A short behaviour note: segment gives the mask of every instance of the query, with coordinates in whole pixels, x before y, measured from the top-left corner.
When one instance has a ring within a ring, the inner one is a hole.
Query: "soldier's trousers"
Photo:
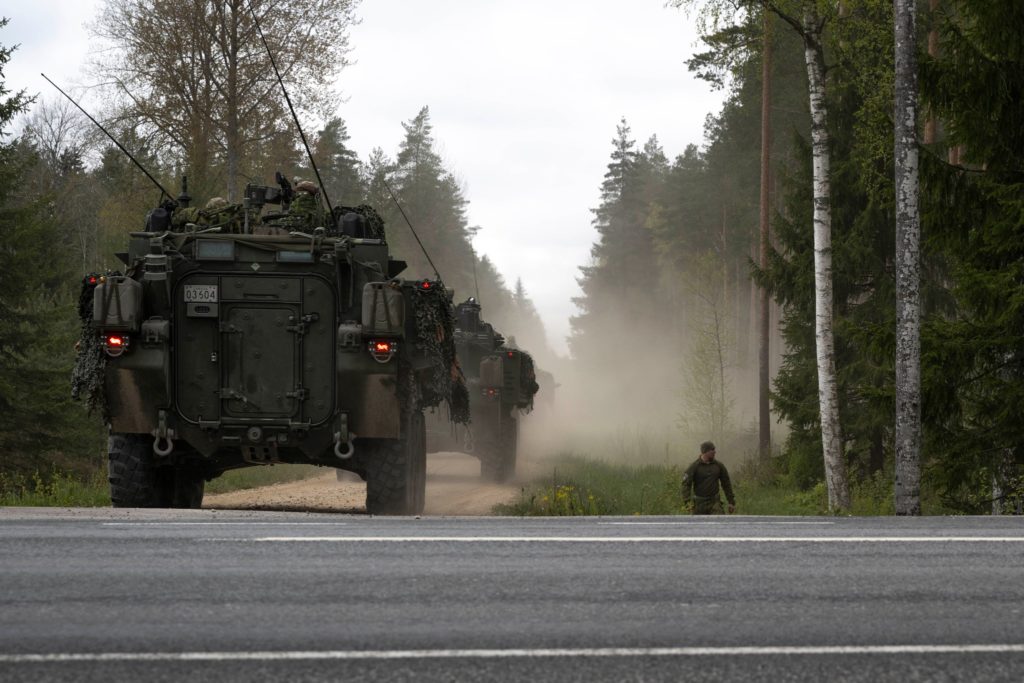
[[[705,515],[724,514],[724,512],[721,500],[717,498],[706,498],[708,499],[694,498],[693,515]]]

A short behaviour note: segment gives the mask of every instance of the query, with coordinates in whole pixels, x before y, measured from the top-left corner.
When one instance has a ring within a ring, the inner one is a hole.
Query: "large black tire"
[[[492,483],[506,483],[514,476],[516,469],[518,433],[518,423],[515,417],[508,415],[502,415],[497,432],[489,441],[485,452],[480,454],[481,472],[481,478],[485,481]]]
[[[360,457],[365,467],[367,486],[366,506],[369,513],[376,515],[417,515],[423,512],[425,501],[426,462],[426,444],[424,416],[420,410],[409,412],[403,421],[402,438],[395,440],[378,440],[368,441]]]
[[[108,439],[108,479],[110,486],[110,494],[113,507],[169,507],[172,490],[162,472],[155,466],[152,446],[153,438],[136,434],[111,434]]]
[[[202,473],[195,469],[184,465],[176,466],[157,466],[152,447],[153,438],[147,435],[133,434],[111,434],[108,440],[108,479],[110,486],[110,494],[113,507],[168,508],[197,508],[201,506],[205,484]]]

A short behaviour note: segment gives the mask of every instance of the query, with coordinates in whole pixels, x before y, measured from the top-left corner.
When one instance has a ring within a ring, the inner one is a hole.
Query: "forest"
[[[701,20],[705,48],[688,62],[692,71],[729,95],[721,111],[707,119],[705,142],[668,161],[654,134],[639,144],[625,120],[618,129],[594,225],[601,235],[581,276],[580,314],[573,319],[573,359],[613,369],[599,376],[610,387],[625,387],[632,401],[642,401],[665,357],[652,355],[644,372],[614,361],[638,328],[680,354],[684,418],[699,420],[701,431],[757,453],[758,297],[761,287],[771,296],[771,411],[786,437],[770,445],[775,467],[804,489],[828,479],[829,458],[823,447],[822,424],[829,425],[838,455],[834,468],[845,481],[828,481],[830,509],[846,508],[851,484],[880,477],[892,483],[895,474],[899,286],[898,200],[895,179],[895,113],[894,2],[879,0],[851,2],[704,2],[677,0],[671,4]],[[1024,433],[1021,258],[1024,245],[1024,79],[1022,42],[1024,7],[1013,1],[935,0],[917,5],[912,43],[918,110],[912,146],[919,155],[920,495],[952,510],[975,513],[1019,510]],[[816,230],[821,208],[830,212],[830,301],[834,349],[835,413],[825,420],[817,391],[820,347],[816,329]],[[819,141],[829,165],[830,194],[819,195]],[[759,213],[764,206],[771,231],[761,260]],[[819,69],[816,92],[809,89],[810,63]]]
[[[573,424],[628,422],[666,425],[679,443],[712,438],[805,490],[827,483],[831,511],[848,509],[850,487],[869,480],[899,481],[906,461],[920,469],[919,497],[944,510],[971,513],[1019,511],[1024,486],[1024,106],[1024,6],[1013,0],[855,0],[671,0],[665,12],[684,12],[700,25],[703,48],[687,62],[692,72],[726,95],[723,108],[707,117],[704,137],[671,159],[653,131],[633,132],[627,115],[613,132],[599,206],[592,207],[597,238],[581,271],[567,359],[553,354],[525,282],[507,283],[486,255],[474,253],[466,192],[438,152],[428,103],[412,103],[400,147],[361,158],[349,148],[347,124],[313,86],[343,71],[350,47],[345,37],[356,12],[350,0],[281,0],[279,21],[265,26],[301,113],[319,124],[309,140],[329,194],[345,204],[371,204],[384,214],[393,250],[410,263],[409,277],[433,274],[390,195],[392,190],[451,288],[481,297],[486,318],[557,373]],[[69,378],[80,331],[76,310],[82,274],[114,268],[126,232],[137,229],[159,195],[122,152],[64,101],[6,89],[1,70],[17,53],[0,32],[0,473],[102,470],[104,426],[70,398]],[[105,0],[100,27],[118,50],[92,69],[110,89],[101,119],[164,186],[177,189],[184,174],[199,205],[216,196],[235,202],[245,182],[270,182],[275,171],[307,179],[312,174],[283,101],[275,96],[243,2],[183,4]],[[908,461],[899,414],[905,306],[912,299],[919,313],[916,445]],[[909,146],[912,152],[919,248],[897,239],[897,223],[908,215],[897,171]],[[912,10],[909,71],[897,69],[894,7]],[[828,304],[831,399],[822,390],[822,290]],[[913,101],[910,144],[900,147],[900,91]],[[910,298],[903,277],[909,248],[919,268]]]

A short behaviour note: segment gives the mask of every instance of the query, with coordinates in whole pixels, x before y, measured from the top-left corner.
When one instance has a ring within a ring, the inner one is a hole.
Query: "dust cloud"
[[[723,462],[736,466],[757,453],[758,347],[753,309],[749,301],[724,304],[721,298],[688,295],[685,291],[678,294],[677,310],[687,312],[685,317],[670,310],[638,314],[639,301],[626,292],[608,308],[613,313],[580,321],[588,326],[585,335],[571,341],[575,358],[539,358],[539,367],[552,373],[547,387],[542,379],[533,411],[521,419],[520,457],[542,467],[563,454],[573,454],[617,464],[686,464],[698,456],[700,442],[714,440]],[[776,333],[772,345],[771,374],[779,367],[781,342]],[[773,443],[777,449],[786,434],[773,420]]]

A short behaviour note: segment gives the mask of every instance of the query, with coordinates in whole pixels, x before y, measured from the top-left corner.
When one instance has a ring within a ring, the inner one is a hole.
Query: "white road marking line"
[[[332,660],[465,659],[570,657],[693,657],[710,656],[849,655],[978,654],[1011,654],[1024,653],[1024,644],[953,645],[788,646],[686,647],[621,648],[505,649],[369,650],[301,651],[177,652],[124,653],[116,652],[92,653],[0,654],[0,664],[80,662],[231,661]]]
[[[837,522],[825,521],[809,521],[805,522],[791,521],[771,521],[767,520],[751,521],[732,519],[734,520],[710,521],[699,521],[695,520],[691,521],[665,522],[597,522],[597,526],[691,526],[699,524],[711,525],[713,526],[723,524],[734,526],[746,524],[790,524],[812,526],[816,524],[821,524],[830,525]]]
[[[1011,543],[1024,543],[1024,536],[1012,537],[997,536],[991,537],[958,537],[954,536],[938,537],[745,537],[690,536],[612,537],[562,536],[534,537],[524,536],[358,536],[281,536],[277,537],[259,537],[248,539],[229,539],[239,541],[270,542],[402,543],[408,542],[503,543],[820,543]],[[207,539],[222,542],[226,539]]]
[[[213,526],[217,525],[222,526],[344,526],[350,524],[345,522],[252,522],[240,521],[206,522],[202,521],[196,522],[157,522],[140,521],[136,522],[102,522],[101,525],[106,526]]]

